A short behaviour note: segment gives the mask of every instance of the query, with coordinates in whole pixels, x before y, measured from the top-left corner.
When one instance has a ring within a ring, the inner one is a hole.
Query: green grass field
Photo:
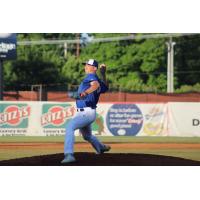
[[[100,140],[106,143],[160,143],[193,144],[200,144],[200,137],[133,137],[129,136],[105,137],[100,136]],[[112,148],[111,153],[143,153],[148,154],[163,155],[172,156],[196,160],[200,161],[200,149],[196,148],[197,149],[180,149],[174,148],[150,149],[144,148],[146,149],[133,149],[129,150],[123,149],[116,149]],[[6,149],[0,148],[0,160],[6,160],[15,158],[28,157],[32,156],[59,153],[63,153],[63,151],[54,149],[48,150],[43,148],[38,150],[34,149],[34,150],[19,149],[17,148],[13,150]],[[55,136],[39,137],[25,136],[27,137],[19,136],[2,136],[0,139],[0,146],[6,143],[50,143],[48,142],[63,143],[64,141],[64,136]],[[76,142],[85,142],[80,136],[76,137]],[[76,149],[76,151],[84,151],[81,149]],[[94,151],[92,148],[88,150],[92,152]]]
[[[101,141],[106,142],[111,142],[134,143],[200,143],[200,137],[153,137],[144,137],[124,136],[114,136],[116,137],[108,136],[97,136]],[[30,142],[63,142],[64,140],[64,136],[0,136],[0,143],[11,142],[15,143],[20,142],[25,142],[23,143]],[[77,136],[76,139],[77,142],[82,142],[84,141],[81,136]]]

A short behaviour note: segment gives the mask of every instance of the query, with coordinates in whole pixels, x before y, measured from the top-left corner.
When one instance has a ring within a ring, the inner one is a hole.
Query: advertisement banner
[[[41,122],[40,126],[41,125],[44,135],[61,135],[65,134],[65,128],[70,119],[74,116],[75,112],[75,108],[73,104],[67,103],[59,104],[45,103],[42,105]]]
[[[14,103],[1,103],[0,106],[0,134],[19,135],[25,135],[27,134],[27,130],[30,122],[31,108],[28,104],[24,103],[12,104]]]
[[[140,107],[143,113],[143,117],[144,121],[141,133],[139,134],[142,136],[167,136],[168,134],[168,125],[169,121],[168,114],[168,105],[166,104],[161,104],[157,103],[159,104],[141,104]]]
[[[179,103],[168,103],[169,109],[169,118],[170,122],[169,127],[169,134],[173,136],[200,136],[200,103],[181,102]]]
[[[16,51],[16,45],[17,47],[16,40],[16,33],[0,33],[0,60],[7,60],[16,59],[17,56]]]
[[[192,136],[200,136],[200,103],[162,103],[152,104],[148,103],[144,104],[136,103],[99,103],[97,109],[96,119],[92,124],[92,134],[99,136]],[[76,113],[75,102],[64,103],[58,102],[2,102],[0,104],[0,135],[16,135],[39,136],[65,135],[66,127],[69,122]],[[75,135],[79,135],[79,130],[75,131]]]
[[[97,113],[104,113],[104,115],[101,114],[103,119],[102,118],[103,124],[101,130],[103,130],[101,135],[125,136],[156,136],[167,135],[167,125],[168,121],[167,110],[167,104],[135,104],[131,103],[125,104],[120,104],[114,103],[116,104],[100,104],[100,108],[97,109]]]

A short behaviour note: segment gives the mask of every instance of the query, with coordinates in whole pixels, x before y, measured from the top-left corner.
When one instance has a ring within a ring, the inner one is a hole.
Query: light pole
[[[171,41],[171,93],[174,93],[174,47],[176,43]]]
[[[174,47],[176,43],[172,41],[172,37],[170,37],[169,42],[165,43],[167,44],[168,51],[167,66],[167,93],[173,93],[174,91]]]
[[[65,42],[64,45],[64,58],[67,58],[67,42]]]

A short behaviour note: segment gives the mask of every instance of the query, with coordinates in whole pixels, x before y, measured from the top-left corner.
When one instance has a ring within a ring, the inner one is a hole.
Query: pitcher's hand
[[[100,73],[103,75],[105,75],[106,71],[106,65],[105,64],[101,64],[100,67]]]

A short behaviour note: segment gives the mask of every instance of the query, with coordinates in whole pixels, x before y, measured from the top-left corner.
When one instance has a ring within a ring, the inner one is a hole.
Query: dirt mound
[[[200,166],[200,162],[196,161],[189,160],[181,158],[172,157],[166,156],[153,155],[145,154],[113,154],[109,153],[101,155],[98,155],[94,153],[75,153],[75,156],[77,161],[75,163],[69,164],[67,165],[70,166]],[[51,155],[37,156],[3,161],[0,162],[0,166],[61,166],[60,162],[63,158],[63,154],[53,154]]]

